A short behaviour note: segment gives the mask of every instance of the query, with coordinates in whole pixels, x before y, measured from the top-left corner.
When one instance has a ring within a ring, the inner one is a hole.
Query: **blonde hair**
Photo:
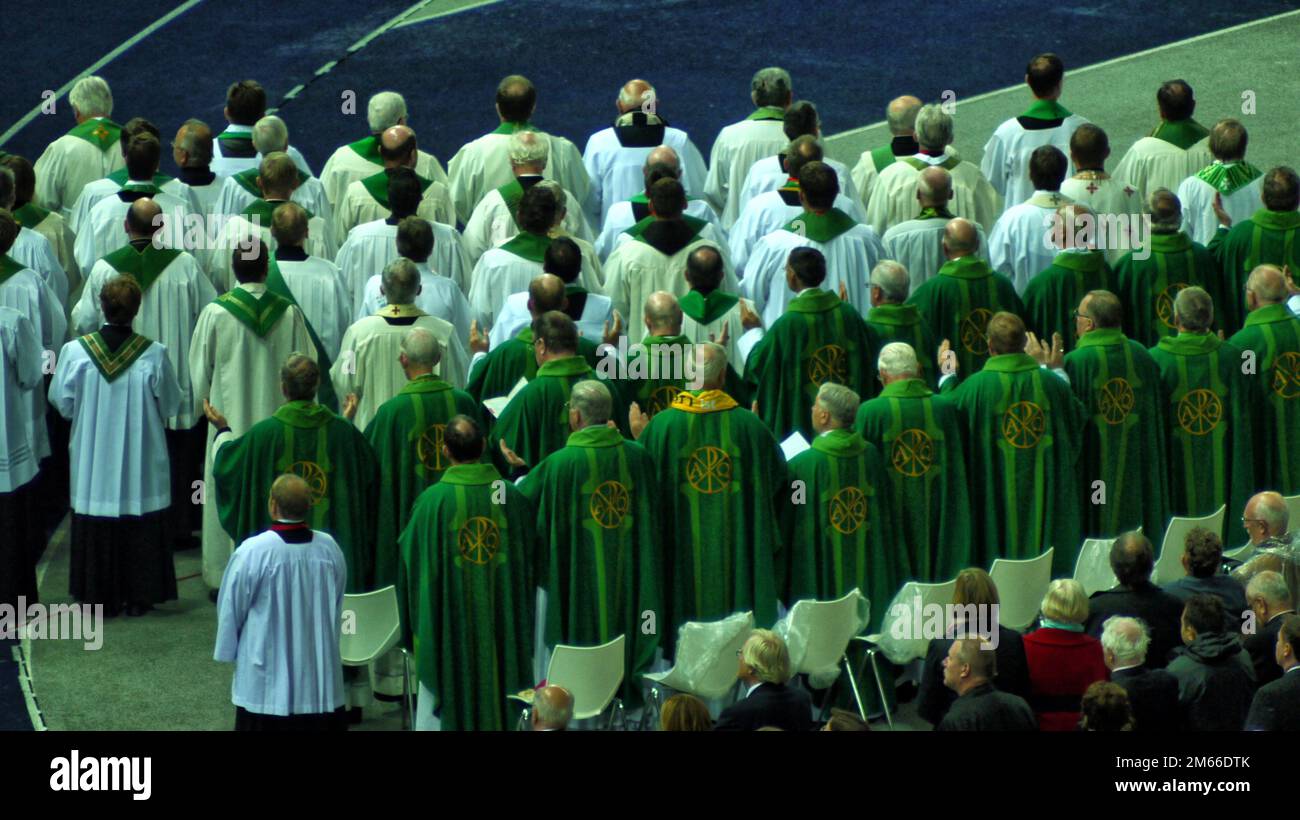
[[[791,662],[787,646],[780,636],[771,630],[755,629],[745,643],[742,650],[742,660],[752,668],[755,676],[766,683],[784,684],[791,676]]]
[[[1052,581],[1041,604],[1041,611],[1044,618],[1067,623],[1082,624],[1087,620],[1089,612],[1088,599],[1085,591],[1080,583],[1072,579],[1059,579]]]

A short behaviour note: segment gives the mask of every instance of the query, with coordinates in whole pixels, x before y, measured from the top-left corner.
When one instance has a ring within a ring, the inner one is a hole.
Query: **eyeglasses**
[[[1083,319],[1090,322],[1094,321],[1090,317],[1080,312],[1078,309],[1074,309],[1071,314],[1074,320]]]
[[[1241,520],[1243,527],[1249,529],[1250,524],[1258,524],[1267,523],[1260,519],[1252,519],[1244,517]]]

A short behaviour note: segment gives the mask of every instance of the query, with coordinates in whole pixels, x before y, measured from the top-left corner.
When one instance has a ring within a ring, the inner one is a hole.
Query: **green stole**
[[[248,221],[268,230],[270,229],[273,214],[276,208],[285,203],[280,201],[273,203],[259,197],[247,206],[239,215],[246,217],[256,217],[256,220],[250,219]],[[308,220],[314,219],[314,214],[304,208]]]
[[[180,250],[165,248],[157,248],[150,241],[140,251],[133,245],[129,244],[106,255],[103,260],[119,273],[131,276],[139,285],[142,293],[147,293],[150,287],[170,264],[181,254]]]
[[[1229,195],[1249,184],[1262,175],[1262,171],[1244,160],[1226,163],[1218,161],[1196,173],[1197,178],[1205,182],[1222,194]]]
[[[252,145],[252,132],[232,132],[227,130],[218,135],[216,139],[221,143],[245,142]]]
[[[267,293],[280,297],[290,304],[301,307],[283,277],[276,260],[273,256],[269,263],[266,281]],[[333,364],[328,353],[324,347],[305,312],[303,311],[304,323],[315,350],[319,369],[322,374],[328,374]],[[331,378],[321,377],[318,389],[318,401],[332,412],[338,412],[339,403]]]
[[[222,307],[260,338],[264,338],[276,326],[293,302],[268,289],[260,299],[248,291],[238,286],[216,298],[215,303]]]
[[[1187,150],[1210,134],[1207,129],[1190,117],[1184,120],[1176,121],[1163,121],[1151,132],[1150,137],[1162,140],[1183,150]]]
[[[651,214],[623,232],[636,240],[645,243],[644,233],[646,229],[656,221],[656,217]],[[692,241],[698,238],[699,234],[708,223],[704,220],[689,215],[683,214],[680,218],[692,229]]]
[[[361,180],[364,187],[374,200],[387,210],[391,210],[388,200],[387,188],[389,177],[387,171],[382,171]],[[432,181],[416,174],[417,178],[420,182],[422,195],[428,189]]]
[[[858,223],[852,218],[837,208],[832,208],[822,214],[806,210],[785,224],[782,229],[820,243],[827,243],[855,227]]]
[[[106,178],[123,187],[131,183],[127,168],[121,168],[109,174]],[[154,186],[160,189],[164,185],[174,180],[174,178],[160,173],[155,173],[151,181]]]
[[[67,134],[83,140],[95,146],[102,152],[107,153],[114,145],[118,144],[122,127],[106,118],[91,118],[71,129]]]
[[[372,135],[349,144],[347,147],[363,159],[377,165],[382,165],[382,158],[380,154],[380,143],[378,135]]]
[[[27,266],[15,260],[11,257],[7,255],[0,255],[0,285],[2,285],[19,272],[27,268]]]
[[[500,135],[511,135],[520,131],[530,131],[534,132],[539,130],[529,122],[514,122],[504,121],[490,133]]]
[[[111,383],[128,370],[131,365],[148,349],[153,341],[134,333],[114,352],[110,352],[100,333],[97,331],[77,339],[106,381]]]
[[[1035,119],[1045,120],[1064,119],[1071,116],[1071,112],[1055,100],[1038,99],[1019,116]]]
[[[947,220],[956,218],[950,211],[945,208],[927,207],[922,209],[915,219],[918,220],[937,219],[941,218]]]
[[[544,262],[545,254],[552,241],[551,237],[522,230],[519,234],[500,246],[501,249],[526,260],[540,264]]]
[[[50,211],[29,202],[17,208],[13,212],[13,216],[20,227],[26,227],[32,230],[49,216]]]
[[[262,199],[262,193],[256,182],[260,172],[260,168],[254,167],[235,173],[232,178],[239,186],[258,199]],[[311,177],[301,170],[297,169],[299,184],[304,183]]]
[[[872,150],[870,154],[873,165],[878,173],[899,159],[894,154],[892,150],[892,146],[887,144]]]
[[[778,106],[764,106],[758,108],[747,116],[745,120],[756,121],[784,121],[785,110]]]
[[[725,315],[739,302],[739,296],[716,289],[705,295],[696,290],[692,289],[679,300],[679,304],[684,314],[699,324],[708,325]]]

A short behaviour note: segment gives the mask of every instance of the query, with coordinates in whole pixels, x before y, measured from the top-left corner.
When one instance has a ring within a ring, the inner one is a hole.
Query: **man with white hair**
[[[1268,570],[1281,573],[1289,590],[1300,589],[1300,536],[1290,530],[1290,515],[1284,496],[1274,491],[1265,491],[1251,497],[1243,511],[1242,523],[1249,537],[1249,545],[1253,547],[1250,559],[1232,573],[1233,577],[1244,584],[1249,582],[1255,574]]]
[[[400,257],[413,261],[420,273],[421,289],[415,300],[415,305],[433,316],[444,319],[453,325],[456,339],[469,340],[472,321],[469,303],[455,281],[432,268],[430,262],[435,246],[436,225],[417,216],[409,216],[398,222],[395,240],[396,254],[393,259]],[[364,297],[352,319],[359,320],[378,312],[388,304],[382,288],[382,272],[369,278],[364,287]],[[393,260],[384,261],[384,267]]]
[[[743,211],[744,207],[754,196],[780,188],[788,178],[782,153],[756,161],[746,175],[738,210]],[[820,140],[822,135],[820,119],[816,108],[812,102],[804,100],[793,102],[786,110],[783,121],[783,130],[787,138],[792,141],[800,136],[809,135]],[[859,201],[856,189],[849,168],[838,160],[824,156],[822,161],[833,168],[839,181],[840,190],[855,204]]]
[[[882,348],[876,367],[883,387],[878,397],[861,404],[854,427],[881,452],[890,484],[891,517],[901,543],[911,544],[910,563],[916,578],[924,583],[950,578],[971,564],[971,522],[962,421],[956,407],[946,398],[936,395],[926,383],[914,348],[903,342],[891,342]]]
[[[588,140],[583,153],[583,161],[591,183],[586,215],[592,226],[600,228],[611,205],[627,200],[643,190],[642,168],[652,150],[660,146],[671,148],[682,164],[680,178],[689,195],[698,196],[704,188],[707,172],[703,157],[686,132],[670,126],[659,113],[660,102],[652,85],[645,80],[633,79],[620,88],[616,103],[619,115],[613,126],[594,133]]]
[[[1057,208],[1052,225],[1052,237],[1059,251],[1049,264],[1036,273],[1024,288],[1021,296],[1026,310],[1022,315],[1028,325],[1040,338],[1049,339],[1059,332],[1067,348],[1073,350],[1076,340],[1076,307],[1086,293],[1099,290],[1116,292],[1116,278],[1106,259],[1106,253],[1096,247],[1088,238],[1097,222],[1097,214],[1079,203]]]
[[[772,728],[784,731],[807,731],[813,728],[810,718],[811,698],[805,690],[787,685],[794,672],[786,642],[776,633],[766,629],[753,630],[737,654],[739,659],[737,676],[745,690],[745,697],[722,711],[713,731],[750,731]]]
[[[1105,620],[1100,638],[1103,651],[1103,660],[1110,673],[1110,680],[1124,688],[1127,693],[1134,720],[1134,730],[1141,732],[1175,732],[1183,729],[1178,702],[1178,680],[1162,668],[1147,664],[1147,654],[1151,641],[1146,625],[1137,618],[1125,616],[1113,616]]]
[[[259,168],[253,166],[233,174],[223,181],[215,213],[223,215],[239,214],[262,195],[257,180]],[[257,121],[252,128],[252,143],[259,156],[263,157],[276,152],[287,152],[289,145],[289,135],[287,127],[282,119],[274,115],[267,115]],[[292,200],[302,206],[309,214],[320,217],[329,224],[333,218],[333,212],[321,181],[299,168],[298,173],[299,185],[293,191]]]
[[[408,125],[397,125],[383,131],[379,138],[379,152],[383,167],[381,171],[350,183],[335,210],[335,229],[337,237],[345,237],[356,226],[387,218],[392,212],[387,193],[388,183],[394,171],[399,168],[409,169],[420,183],[421,199],[417,214],[427,220],[451,226],[455,225],[455,216],[447,184],[421,175],[416,169],[420,158],[416,134]]]
[[[556,180],[579,203],[585,202],[590,192],[590,182],[579,151],[568,139],[540,131],[530,122],[536,107],[537,90],[528,79],[519,75],[512,75],[503,79],[497,86],[495,109],[501,124],[496,129],[462,146],[449,163],[451,193],[458,220],[466,224],[479,202],[490,192],[511,182],[513,176],[509,159],[509,136],[520,131],[535,132],[541,140],[548,144],[548,160],[544,173],[547,178]],[[575,217],[581,214],[580,209],[575,209]]]
[[[1111,153],[1107,133],[1096,125],[1085,123],[1075,130],[1069,142],[1070,158],[1076,173],[1061,184],[1060,193],[1074,202],[1088,207],[1097,217],[1093,231],[1097,247],[1105,252],[1107,262],[1113,266],[1126,253],[1147,239],[1147,231],[1139,224],[1144,211],[1143,200],[1135,186],[1118,174],[1107,174],[1104,163]]]
[[[676,151],[667,145],[652,149],[647,155],[642,170],[643,189],[628,199],[614,202],[604,214],[600,233],[595,243],[595,249],[602,260],[607,260],[625,232],[650,215],[648,191],[660,179],[670,178],[682,181],[681,161]],[[718,215],[705,199],[693,195],[688,192],[685,215],[708,222],[716,233],[719,240],[725,242],[726,233],[722,228]]]
[[[1253,575],[1245,587],[1245,596],[1251,613],[1254,617],[1254,630],[1245,634],[1243,644],[1251,656],[1258,682],[1262,686],[1281,677],[1283,671],[1278,667],[1275,657],[1275,647],[1285,616],[1294,614],[1293,596],[1286,583],[1285,577],[1277,571],[1263,570]]]
[[[887,345],[894,342],[906,342],[913,350],[921,353],[921,376],[931,388],[937,388],[938,378],[934,358],[938,350],[938,341],[915,305],[906,303],[910,290],[910,279],[908,271],[903,265],[891,259],[884,259],[873,267],[870,278],[870,309],[866,316],[867,324],[874,330],[880,345]]]
[[[472,262],[476,262],[489,249],[497,247],[518,234],[520,229],[515,215],[525,191],[543,181],[551,143],[536,132],[518,131],[509,136],[507,142],[507,155],[513,177],[511,181],[486,193],[479,202],[466,222],[463,235],[466,250]],[[577,236],[585,242],[591,242],[594,236],[577,200],[567,191],[563,191],[563,202],[559,203],[565,215],[560,224],[569,233]]]
[[[1216,122],[1209,133],[1208,146],[1214,160],[1182,180],[1175,190],[1183,206],[1184,228],[1194,241],[1208,243],[1214,236],[1219,224],[1214,207],[1217,200],[1234,224],[1250,219],[1259,207],[1264,180],[1262,171],[1246,160],[1248,133],[1244,125],[1236,119],[1228,118]]]
[[[109,119],[113,108],[113,98],[108,83],[99,76],[86,76],[76,81],[69,93],[69,103],[77,125],[66,134],[51,142],[35,163],[36,189],[34,201],[40,207],[60,213],[65,218],[70,217],[72,208],[85,185],[102,178],[125,165],[123,154],[118,148],[121,127]]]
[[[949,171],[941,166],[931,166],[915,174],[914,207],[917,216],[891,225],[884,233],[881,240],[886,258],[898,261],[910,274],[912,291],[935,276],[946,260],[943,251],[943,239],[945,228],[952,219],[958,218],[950,209],[953,193],[953,180]],[[984,228],[974,222],[979,242],[978,257],[987,261],[987,245]]]
[[[367,109],[367,122],[370,135],[335,150],[325,164],[320,177],[327,198],[334,205],[340,203],[348,188],[352,183],[381,172],[386,168],[380,152],[380,135],[396,125],[408,125],[407,105],[401,94],[393,91],[380,91],[369,99]],[[447,174],[435,156],[419,150],[414,169],[419,176],[449,186]]]
[[[1053,215],[1060,206],[1072,203],[1070,199],[1060,193],[1060,187],[1068,174],[1069,162],[1065,155],[1053,145],[1036,148],[1028,159],[1028,176],[1033,186],[1032,195],[1007,207],[989,234],[989,262],[994,269],[1011,278],[1018,294],[1023,295],[1030,279],[1053,262],[1053,246],[1046,241],[1053,223]]]
[[[742,121],[728,125],[720,131],[711,150],[709,174],[703,194],[721,215],[723,228],[729,232],[740,214],[740,196],[745,177],[752,165],[759,160],[780,152],[788,142],[783,133],[784,113],[793,100],[790,76],[786,70],[778,67],[767,67],[756,72],[751,81],[751,100],[756,109]]]
[[[1115,169],[1115,175],[1130,182],[1136,189],[1141,202],[1145,202],[1157,188],[1176,189],[1183,180],[1210,164],[1213,158],[1208,147],[1210,131],[1193,119],[1196,103],[1192,88],[1185,80],[1176,79],[1162,83],[1156,94],[1160,122],[1153,131],[1133,144]]]
[[[263,156],[254,145],[252,131],[257,122],[266,116],[267,102],[265,89],[256,80],[246,80],[233,83],[228,87],[223,113],[228,124],[225,130],[216,136],[213,146],[212,170],[220,176],[225,177],[247,169],[257,167]],[[289,145],[285,150],[298,168],[307,175],[311,175],[311,170],[301,152]]]
[[[915,118],[923,103],[920,99],[911,95],[904,95],[891,100],[886,109],[886,123],[891,135],[891,143],[863,152],[852,171],[853,180],[864,210],[870,207],[870,199],[880,173],[900,158],[916,154],[920,150],[915,135]]]
[[[1030,186],[1030,176],[1027,172],[1032,154],[1042,146],[1054,146],[1064,154],[1075,129],[1088,120],[1067,110],[1059,103],[1065,70],[1062,60],[1053,53],[1044,53],[1033,58],[1026,67],[1025,81],[1034,98],[1033,103],[1021,116],[1004,121],[985,145],[981,166],[983,174],[1002,197],[1007,208],[1025,201],[1035,191]],[[1067,169],[1061,178],[1071,175],[1067,161]]]
[[[531,720],[531,732],[565,731],[573,717],[574,703],[573,695],[565,688],[553,685],[537,688],[533,701]]]
[[[1001,198],[976,165],[961,158],[952,145],[954,137],[953,119],[939,104],[927,104],[916,113],[914,128],[918,147],[917,153],[901,157],[879,172],[866,213],[867,221],[878,234],[883,234],[892,226],[917,218],[918,209],[916,195],[919,174],[928,168],[939,167],[949,171],[951,196],[947,206],[953,214],[970,220],[990,231],[1002,210]]]
[[[402,339],[412,326],[429,328],[445,352],[435,373],[456,388],[464,388],[468,366],[468,355],[451,322],[430,315],[416,306],[415,301],[421,287],[419,271],[414,263],[401,257],[385,267],[383,274],[383,292],[388,304],[378,312],[352,324],[344,334],[339,355],[330,372],[337,395],[344,397],[354,393],[359,400],[355,421],[357,427],[364,430],[382,404],[398,394],[407,381],[398,361]]]

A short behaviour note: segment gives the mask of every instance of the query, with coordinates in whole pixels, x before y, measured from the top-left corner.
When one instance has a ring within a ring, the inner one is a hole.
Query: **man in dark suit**
[[[1140,533],[1128,532],[1118,537],[1110,550],[1110,565],[1120,585],[1111,590],[1094,593],[1089,600],[1089,617],[1085,627],[1086,633],[1096,638],[1101,635],[1105,621],[1112,616],[1119,615],[1139,618],[1146,624],[1151,641],[1147,665],[1152,668],[1163,668],[1168,661],[1168,654],[1181,645],[1181,615],[1183,606],[1178,600],[1151,583],[1150,578],[1154,565],[1154,552],[1150,541]]]
[[[813,729],[811,699],[808,692],[786,685],[791,676],[791,662],[785,642],[775,632],[760,629],[753,632],[740,651],[738,676],[745,687],[744,697],[721,713],[714,727],[714,731],[751,731],[766,727],[773,727],[788,731],[807,731]]]
[[[1300,617],[1290,614],[1282,617],[1275,651],[1277,664],[1283,671],[1281,677],[1258,690],[1252,702],[1245,726],[1246,730],[1300,732],[1300,674],[1294,674],[1300,667]]]
[[[996,673],[996,649],[987,647],[979,637],[954,640],[944,663],[944,684],[959,695],[935,731],[983,732],[992,731],[1035,731],[1038,727],[1038,721],[1027,701],[1019,696],[999,691],[994,687],[992,681]]]
[[[1141,732],[1177,732],[1182,727],[1178,698],[1178,680],[1163,669],[1149,669],[1145,664],[1150,638],[1144,624],[1134,617],[1113,616],[1104,623],[1101,639],[1104,661],[1110,672],[1110,680],[1127,690],[1134,721],[1134,730]]]
[[[1271,570],[1257,572],[1249,581],[1246,590],[1247,602],[1255,617],[1253,634],[1247,633],[1243,642],[1252,659],[1258,682],[1261,686],[1273,682],[1283,675],[1275,657],[1278,635],[1281,630],[1285,614],[1294,614],[1291,593],[1282,574]]]
[[[1195,527],[1186,536],[1182,564],[1187,575],[1164,586],[1164,591],[1184,604],[1192,595],[1200,593],[1212,594],[1221,599],[1225,610],[1225,628],[1229,631],[1240,631],[1246,606],[1244,585],[1239,581],[1221,572],[1223,557],[1222,542],[1218,534],[1202,527]]]

